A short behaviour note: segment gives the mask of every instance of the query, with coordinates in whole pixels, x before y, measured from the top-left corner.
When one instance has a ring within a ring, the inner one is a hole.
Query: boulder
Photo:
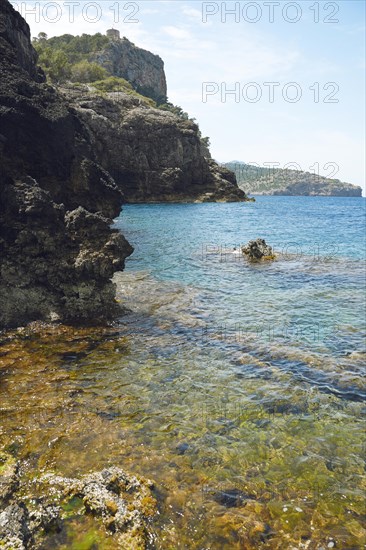
[[[259,239],[249,241],[246,245],[242,247],[242,253],[247,256],[251,260],[262,260],[260,259],[271,260],[275,258],[275,256],[272,247],[267,244],[264,239],[257,238]]]

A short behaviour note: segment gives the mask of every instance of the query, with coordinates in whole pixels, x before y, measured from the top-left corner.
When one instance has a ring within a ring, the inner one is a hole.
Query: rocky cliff
[[[123,78],[131,83],[137,92],[153,99],[158,103],[165,103],[167,99],[167,86],[164,68],[164,64],[161,58],[148,51],[137,47],[126,38],[112,41],[101,51],[93,55],[91,60],[96,62],[107,70],[110,75]]]
[[[119,214],[123,198],[113,179],[96,161],[89,132],[77,114],[60,96],[55,90],[43,82],[44,76],[36,66],[36,55],[30,44],[29,27],[7,0],[0,0],[0,272],[0,327],[17,326],[36,319],[59,319],[63,321],[81,323],[102,321],[112,318],[116,312],[115,291],[110,279],[115,271],[123,268],[125,259],[133,250],[119,232],[110,229],[111,219]]]
[[[245,193],[238,188],[234,174],[208,158],[205,146],[201,143],[198,126],[191,121],[182,119],[169,112],[149,107],[139,99],[121,92],[110,93],[103,97],[90,93],[79,93],[74,91],[70,94],[66,92],[69,101],[88,130],[88,137],[99,163],[110,172],[124,195],[127,202],[144,202],[241,201],[246,199]]]
[[[297,170],[263,167],[256,166],[237,161],[233,161],[224,165],[234,171],[240,186],[245,192],[260,195],[312,196],[349,196],[353,197],[362,196],[362,191],[361,187],[335,179],[326,178],[317,174]]]

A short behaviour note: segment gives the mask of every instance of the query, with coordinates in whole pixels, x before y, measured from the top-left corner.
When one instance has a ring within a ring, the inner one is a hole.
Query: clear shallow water
[[[365,262],[366,258],[365,199],[349,198],[278,197],[259,197],[256,203],[240,204],[164,205],[128,206],[117,224],[135,246],[135,253],[127,265],[127,271],[146,270],[157,280],[174,282],[197,289],[204,304],[202,308],[208,334],[220,333],[243,342],[248,335],[256,335],[260,341],[278,340],[310,350],[342,356],[355,350],[365,351]],[[277,261],[263,264],[250,264],[240,255],[232,254],[233,249],[256,237],[265,238],[279,255]]]
[[[152,527],[156,535],[156,547],[163,549],[317,549],[331,547],[346,549],[365,548],[365,428],[364,421],[365,313],[365,265],[365,199],[261,197],[255,204],[153,205],[128,205],[117,224],[136,248],[125,273],[116,276],[119,300],[131,311],[110,330],[45,329],[13,339],[4,336],[1,348],[2,445],[11,445],[26,462],[24,477],[30,480],[36,471],[54,470],[72,476],[113,463],[156,480],[161,514]],[[255,237],[264,237],[280,253],[276,262],[252,265],[227,250]],[[109,537],[70,527],[68,542],[62,541],[56,548],[114,548]]]

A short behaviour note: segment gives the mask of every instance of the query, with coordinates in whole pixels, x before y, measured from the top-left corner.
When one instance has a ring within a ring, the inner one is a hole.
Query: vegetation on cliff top
[[[99,33],[92,35],[84,34],[77,36],[67,34],[60,36],[49,38],[46,33],[41,32],[34,38],[32,43],[39,56],[39,63],[45,72],[49,80],[55,85],[68,85],[88,84],[95,90],[101,93],[119,92],[135,96],[148,106],[170,112],[184,120],[190,120],[196,123],[195,119],[190,117],[181,107],[175,105],[168,101],[163,104],[159,104],[149,97],[142,95],[135,90],[131,83],[124,79],[110,74],[105,68],[95,62],[91,61],[93,54],[103,49],[111,41],[108,37]],[[209,137],[203,137],[200,130],[198,130],[203,146],[209,149],[210,143]]]

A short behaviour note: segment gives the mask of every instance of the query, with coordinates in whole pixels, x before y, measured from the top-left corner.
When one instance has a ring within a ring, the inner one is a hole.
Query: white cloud
[[[195,19],[199,19],[197,20],[202,21],[202,11],[198,10],[194,8],[186,7],[188,6],[183,6],[181,11],[182,11],[183,14],[189,17]]]
[[[182,40],[190,40],[191,38],[191,33],[185,29],[174,26],[164,26],[163,28],[162,26],[162,31],[169,36],[175,39]]]

